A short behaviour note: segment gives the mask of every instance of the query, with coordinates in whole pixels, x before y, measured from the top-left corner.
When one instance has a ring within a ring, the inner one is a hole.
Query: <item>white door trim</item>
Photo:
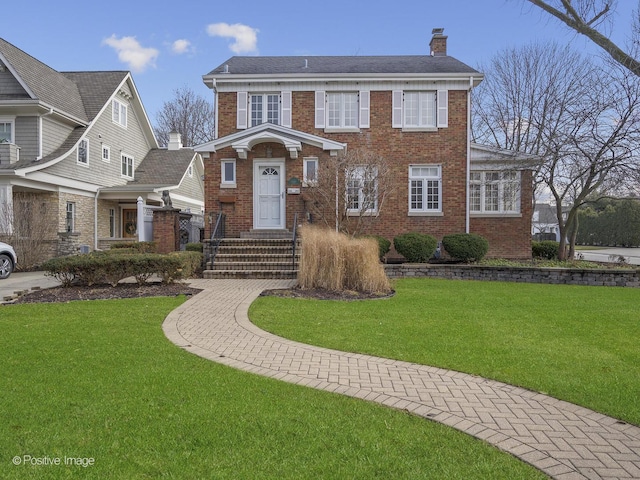
[[[253,159],[253,175],[254,179],[253,184],[253,229],[284,229],[286,220],[286,203],[285,158],[277,159]],[[259,172],[262,167],[275,166],[280,167],[280,225],[261,226],[259,220],[259,179],[260,177]]]

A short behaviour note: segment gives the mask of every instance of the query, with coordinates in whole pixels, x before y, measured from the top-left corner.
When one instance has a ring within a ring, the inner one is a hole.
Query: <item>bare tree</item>
[[[632,23],[632,44],[626,52],[606,36],[602,31],[604,25],[611,21],[611,16],[616,7],[616,0],[528,0],[529,2],[555,17],[578,33],[587,37],[606,52],[615,61],[636,75],[640,77],[640,60],[638,56],[638,50],[640,39],[640,9],[634,12]]]
[[[334,157],[320,163],[317,174],[317,180],[305,190],[305,196],[309,209],[317,220],[339,231],[355,236],[365,230],[378,220],[389,196],[397,187],[396,175],[392,174],[390,163],[384,158],[369,149],[351,149],[347,153]]]
[[[598,65],[567,48],[561,49],[554,45],[538,46],[505,51],[497,55],[486,70],[486,83],[477,90],[477,115],[474,119],[474,132],[481,142],[532,154],[542,159],[536,171],[538,194],[542,189],[555,199],[561,241],[560,258],[572,258],[577,232],[577,209],[596,194],[605,194],[621,187],[639,170],[635,155],[638,139],[638,120],[634,112],[640,105],[639,78],[614,63]]]
[[[0,226],[4,226],[4,233],[0,233],[0,239],[10,244],[16,249],[20,269],[29,269],[39,265],[50,257],[52,245],[55,245],[57,226],[51,219],[56,214],[52,210],[52,204],[51,199],[46,198],[46,194],[22,193],[15,193],[12,203],[0,203]]]
[[[162,108],[156,115],[156,123],[154,131],[160,144],[167,146],[170,132],[175,131],[181,134],[183,145],[192,146],[208,142],[214,139],[215,124],[213,104],[187,87],[174,90],[174,99],[164,103]]]

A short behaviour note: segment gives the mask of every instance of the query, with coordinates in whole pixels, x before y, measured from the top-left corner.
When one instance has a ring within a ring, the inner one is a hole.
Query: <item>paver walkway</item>
[[[589,479],[640,478],[640,428],[575,405],[524,389],[466,374],[411,363],[331,350],[290,341],[262,331],[250,322],[247,315],[249,305],[264,289],[285,288],[292,284],[288,281],[258,280],[194,280],[191,285],[205,290],[172,312],[162,325],[168,338],[182,348],[205,358],[239,369],[297,384],[360,398],[407,411],[453,427],[490,443],[518,457],[557,479]]]

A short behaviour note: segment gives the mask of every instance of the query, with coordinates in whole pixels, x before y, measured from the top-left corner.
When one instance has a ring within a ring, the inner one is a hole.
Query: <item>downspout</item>
[[[466,180],[466,219],[465,233],[470,233],[470,178],[471,156],[471,93],[473,86],[473,75],[470,78],[470,83],[468,91],[467,106],[467,157]]]
[[[101,192],[102,187],[99,187],[96,192],[96,194],[94,200],[94,250],[98,250],[98,198]]]

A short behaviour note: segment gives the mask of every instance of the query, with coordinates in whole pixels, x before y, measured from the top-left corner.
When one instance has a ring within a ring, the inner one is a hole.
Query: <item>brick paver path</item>
[[[174,343],[192,353],[235,368],[297,384],[360,398],[410,412],[453,427],[490,443],[518,457],[557,479],[640,478],[640,428],[575,405],[524,389],[466,374],[411,363],[331,350],[290,341],[262,331],[250,322],[247,315],[249,305],[264,289],[285,288],[292,284],[288,281],[260,280],[194,280],[191,285],[205,290],[186,302],[168,316],[163,326],[166,335]]]

